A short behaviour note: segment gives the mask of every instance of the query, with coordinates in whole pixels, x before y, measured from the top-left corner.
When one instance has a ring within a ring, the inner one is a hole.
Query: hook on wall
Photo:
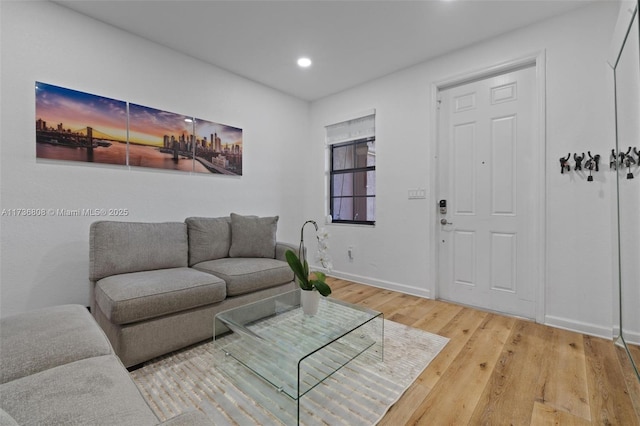
[[[628,168],[626,178],[629,179],[633,179],[634,175],[632,171],[632,167],[640,165],[640,150],[636,147],[628,147],[627,152],[621,151],[617,153],[615,149],[611,149],[610,164],[610,168],[616,170],[622,170],[625,168]],[[633,157],[637,157],[637,159]]]
[[[630,151],[631,151],[631,147],[629,147],[629,150],[625,153],[621,151],[618,155],[619,159],[619,166],[624,167],[625,163],[625,158]]]
[[[610,169],[617,170],[617,156],[614,148],[613,150],[612,148],[610,158],[610,164],[609,162]]]
[[[583,151],[582,156],[578,156],[577,153],[574,153],[573,157],[575,162],[574,170],[582,170],[582,161],[584,160],[585,156],[584,152]]]
[[[633,173],[631,171],[631,167],[632,165],[637,163],[636,161],[630,153],[631,153],[632,149],[633,148],[629,147],[623,158],[624,162],[624,166],[628,167],[627,179],[633,179],[634,177]],[[633,152],[637,154],[637,151],[634,147]]]
[[[570,160],[571,155],[569,152],[566,158],[561,157],[560,159],[559,159],[561,167],[561,174],[564,174],[565,169],[565,167],[567,172],[570,171],[570,165],[568,164],[569,158]]]
[[[593,172],[594,168],[597,173],[599,170],[599,165],[600,155],[597,154],[594,156],[591,155],[590,151],[588,151],[589,160],[587,160],[585,164],[585,168],[589,170],[589,175],[587,179],[589,182],[593,181],[592,170]]]

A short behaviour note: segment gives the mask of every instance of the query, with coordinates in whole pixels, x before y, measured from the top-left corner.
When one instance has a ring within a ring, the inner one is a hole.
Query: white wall
[[[39,208],[50,209],[125,208],[130,211],[127,221],[182,221],[189,216],[223,216],[233,212],[243,214],[280,215],[278,238],[295,243],[303,216],[298,206],[303,181],[293,177],[302,175],[297,161],[305,147],[299,142],[307,138],[309,126],[309,103],[280,93],[70,11],[51,2],[1,1],[1,112],[0,209]],[[73,163],[38,160],[35,155],[35,80],[235,126],[244,129],[244,175],[240,178]],[[34,218],[2,216],[0,232],[0,315],[4,316],[29,309],[64,303],[88,304],[88,233],[93,217],[40,217]]]
[[[376,108],[376,153],[377,215],[375,228],[329,225],[335,275],[383,287],[431,297],[436,293],[435,273],[436,205],[434,162],[435,147],[433,113],[432,85],[447,78],[506,62],[542,50],[546,50],[546,271],[544,321],[549,324],[611,338],[612,320],[612,253],[611,203],[615,201],[612,183],[616,176],[608,171],[608,152],[614,147],[612,90],[606,64],[610,40],[618,11],[618,4],[601,2],[436,59],[312,103],[310,153],[313,158],[325,158],[324,126],[339,121],[344,115]],[[560,175],[558,158],[569,153],[588,151],[603,155],[602,170],[591,184],[574,173]],[[306,199],[306,216],[320,218],[327,214],[326,192],[325,163],[318,160],[309,174],[312,197]],[[426,188],[428,195],[426,200],[408,200],[408,188]],[[349,261],[347,257],[347,246],[355,246],[355,260]]]
[[[545,322],[603,336],[611,336],[612,314],[612,175],[604,168],[593,183],[558,172],[558,158],[568,152],[597,151],[604,156],[613,146],[613,102],[605,63],[618,5],[600,3],[436,59],[311,104],[311,120],[308,104],[74,13],[49,2],[1,2],[1,33],[0,208],[129,208],[128,220],[152,221],[181,220],[190,215],[218,216],[235,213],[280,214],[279,238],[295,242],[302,219],[322,220],[326,213],[324,126],[360,110],[377,109],[377,227],[329,226],[336,275],[384,287],[431,297],[436,291],[434,276],[436,201],[434,178],[433,102],[431,88],[434,82],[545,49],[547,61],[547,153]],[[233,178],[44,161],[35,159],[35,80],[233,125],[244,128],[244,177]],[[88,303],[88,228],[94,218],[66,217],[24,218],[0,217],[0,315],[61,303]],[[407,188],[427,188],[427,200],[407,200]],[[347,246],[354,246],[355,260],[347,260]]]

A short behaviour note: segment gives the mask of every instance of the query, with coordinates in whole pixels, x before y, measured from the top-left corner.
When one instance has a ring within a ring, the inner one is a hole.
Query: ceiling
[[[348,1],[310,0],[288,1],[139,0],[135,1],[100,0],[53,0],[59,4],[78,12],[252,80],[305,100],[312,101],[419,63],[440,55],[586,5],[590,0],[498,0]],[[301,69],[296,64],[296,59],[304,54],[313,60],[311,68]]]

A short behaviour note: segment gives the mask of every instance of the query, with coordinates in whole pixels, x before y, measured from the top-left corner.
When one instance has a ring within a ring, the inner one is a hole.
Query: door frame
[[[432,237],[429,242],[432,255],[430,272],[431,292],[435,300],[439,297],[439,244],[437,244],[440,234],[437,203],[439,195],[439,162],[438,158],[439,140],[439,116],[437,107],[439,92],[448,88],[506,73],[531,66],[535,68],[535,93],[537,104],[534,132],[539,161],[537,171],[537,210],[535,214],[538,247],[537,274],[533,281],[536,285],[535,316],[536,322],[545,323],[545,296],[547,271],[546,246],[546,195],[547,191],[546,180],[546,50],[541,50],[527,55],[490,66],[454,75],[431,83],[431,140],[435,142],[432,148],[434,153],[431,157],[431,179],[434,189],[431,196],[432,207],[431,212],[432,217],[431,224]]]

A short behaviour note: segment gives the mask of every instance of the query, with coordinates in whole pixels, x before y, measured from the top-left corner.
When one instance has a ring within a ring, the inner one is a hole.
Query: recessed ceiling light
[[[298,66],[304,68],[310,67],[312,63],[312,62],[309,58],[305,57],[302,57],[297,60],[297,62]]]

